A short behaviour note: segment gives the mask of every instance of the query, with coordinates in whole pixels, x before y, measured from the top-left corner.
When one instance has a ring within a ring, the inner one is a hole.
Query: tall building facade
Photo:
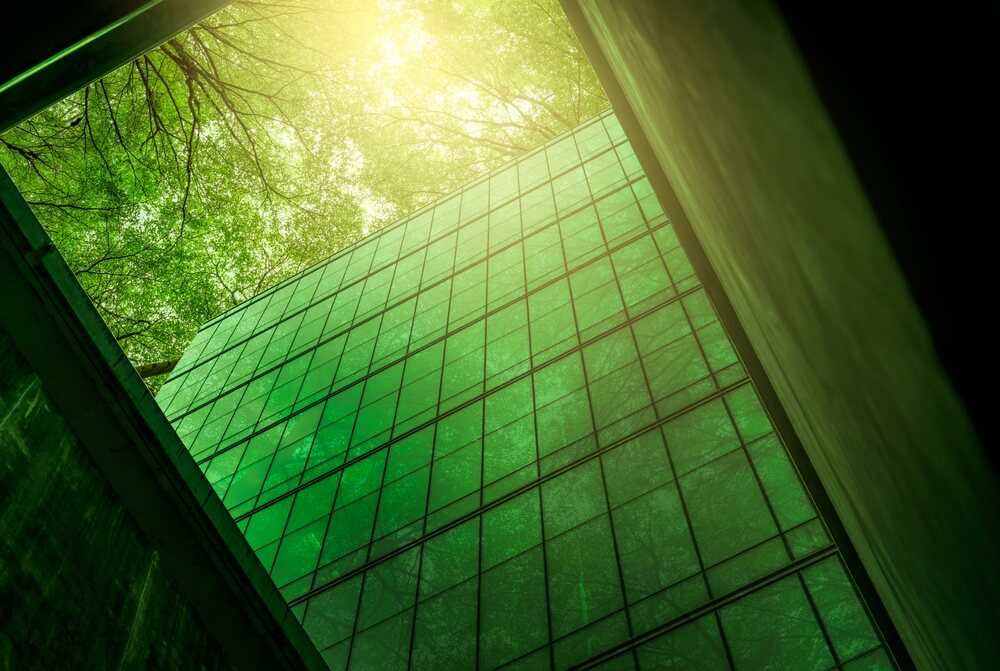
[[[205,324],[157,399],[332,669],[638,668],[863,670],[895,668],[823,520],[785,450],[614,115],[608,112]]]

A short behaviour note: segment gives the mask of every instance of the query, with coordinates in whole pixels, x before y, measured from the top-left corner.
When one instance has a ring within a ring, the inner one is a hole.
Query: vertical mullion
[[[720,608],[717,608],[712,611],[712,615],[719,633],[720,639],[726,659],[730,669],[736,669],[735,661],[722,624]]]
[[[713,596],[713,591],[709,582],[706,569],[700,547],[695,536],[687,505],[681,486],[680,480],[672,459],[669,448],[664,440],[664,447],[675,485],[681,507],[689,532],[699,565],[702,579],[709,597]],[[639,365],[654,414],[658,419],[662,419],[656,401],[636,335],[632,323],[624,327],[629,331]],[[724,630],[721,623],[721,618],[717,609],[714,614],[724,652],[730,668],[735,668],[731,650]],[[711,375],[712,371],[710,364],[698,338],[689,316],[684,308],[683,299],[679,299],[692,335]],[[622,305],[627,314],[628,310],[618,273],[613,260],[609,258],[611,268]],[[649,221],[640,207],[640,213],[646,225],[647,233],[661,262],[666,267],[659,249],[652,238],[652,234],[649,227]],[[607,247],[607,238],[601,226],[601,233]],[[668,273],[668,277],[676,290],[672,276]],[[632,633],[631,623],[629,619],[629,633]],[[626,615],[629,612],[626,596]],[[633,647],[633,655],[638,654]],[[602,463],[602,479],[603,477],[603,461]],[[624,582],[623,584],[623,596],[624,594]]]
[[[385,456],[374,509],[369,534],[369,540],[365,549],[365,556],[364,565],[368,565],[372,559],[371,555],[376,525],[385,484],[385,479],[389,462],[388,448]],[[364,572],[352,626],[352,630],[347,659],[346,668],[350,668],[350,661],[354,651],[356,637],[358,633],[358,623],[365,593],[365,589],[369,575],[369,571],[367,567]],[[393,414],[393,421],[391,426],[394,426],[399,403],[399,395],[397,391],[396,407]],[[357,427],[357,419],[363,406],[360,406],[355,416],[355,423],[352,432],[352,439]],[[415,615],[416,593],[414,599],[414,617]],[[373,458],[374,452],[364,458]],[[364,395],[362,391],[362,400]]]
[[[737,424],[728,404],[723,396],[723,406],[730,424],[737,433],[741,451],[746,459],[755,482],[765,502],[776,531],[782,542],[789,560],[794,558],[790,545],[780,523],[775,510],[761,479],[758,471],[750,454],[744,437],[739,433]],[[705,363],[707,370],[717,390],[719,385],[706,352],[686,306],[682,299],[681,308],[699,352]],[[756,396],[756,391],[751,380],[750,387]],[[723,333],[728,339],[728,335],[723,329]]]
[[[803,591],[805,595],[811,611],[821,631],[822,635],[836,666],[840,668],[842,661],[833,644],[830,634],[811,593],[805,581],[801,571],[797,571],[796,577],[800,587]]]
[[[375,529],[380,511],[381,499],[385,484],[385,479],[389,463],[389,455],[387,451],[384,463],[371,526],[369,533],[369,541],[365,550],[365,564],[369,563],[371,558],[371,551],[374,538]],[[348,644],[349,648],[346,663],[349,667],[351,657],[354,652],[355,639],[358,632],[357,628],[366,585],[368,577],[368,570],[365,570],[361,578],[358,595],[358,599],[352,624],[352,630]],[[358,406],[355,413],[351,434],[347,444],[347,449],[349,450],[357,425],[358,418],[363,407],[364,393],[368,383],[366,378],[360,396]],[[364,284],[358,296],[358,301],[350,324],[345,326],[348,333],[353,328],[364,293]],[[413,624],[415,624],[416,614],[416,602],[419,595],[419,563],[418,565],[418,580],[414,595],[413,616]],[[390,432],[395,425],[401,394],[401,388],[397,393],[397,397],[393,415],[393,421],[390,427]],[[336,375],[339,371],[343,356],[343,352],[339,359],[331,381],[331,388],[336,379]],[[382,320],[380,320],[379,333],[375,335],[372,351],[373,358],[382,326]],[[343,478],[342,473],[339,477],[334,498],[334,506]],[[328,534],[334,511],[332,510],[327,522],[326,534]],[[398,262],[393,268],[393,278],[389,279],[391,291],[391,284],[398,266]],[[412,648],[412,623],[411,626],[411,635],[410,648]],[[419,562],[422,564],[422,546]],[[363,279],[367,285],[368,275]],[[368,366],[370,368],[372,359],[370,358]],[[404,377],[401,376],[400,386]],[[326,321],[324,321],[324,330],[326,325]],[[412,318],[411,320],[411,331],[412,329]],[[324,535],[324,546],[326,539]],[[328,314],[327,321],[330,319]],[[406,346],[409,347],[409,341]]]
[[[373,319],[380,316],[378,332],[376,334],[373,345],[371,358],[365,374],[370,373],[372,366],[376,360],[377,348],[385,326],[385,317],[390,313],[390,309],[388,308],[389,294],[391,292],[392,284],[399,267],[398,262],[392,266],[392,272],[388,284],[386,295],[386,299],[382,302],[381,307],[374,311],[370,316]],[[359,296],[359,309],[361,304],[361,300]],[[404,302],[399,302],[398,305],[404,304]],[[412,317],[410,320],[412,330]],[[407,340],[407,350],[409,343]],[[391,365],[391,361],[388,363]],[[414,311],[415,313],[415,304]],[[357,317],[357,309],[356,314]],[[353,321],[352,326],[353,329]]]
[[[319,569],[321,565],[324,550],[328,539],[337,501],[343,478],[338,474],[337,479],[337,483],[334,489],[334,494],[330,504],[331,509],[328,515],[323,537],[317,557],[316,564],[312,572],[312,577],[310,581],[310,589],[315,589]],[[302,622],[305,623],[309,611],[312,607],[311,604],[312,598],[305,603],[309,604],[303,614]],[[362,594],[359,590],[359,603]]]
[[[483,400],[479,401],[482,405],[479,440],[480,446],[480,459],[479,508],[482,509],[485,473],[486,427],[486,395],[488,330],[487,326],[486,307],[489,303],[489,270],[490,250],[489,219],[491,211],[490,204],[490,199],[492,176],[487,180],[486,199],[486,212],[482,215],[486,222],[486,253],[482,262],[485,268],[484,287],[483,346],[482,387]],[[477,587],[476,631],[476,654],[475,663],[477,670],[481,665],[481,644],[482,601],[483,545],[483,516],[480,512],[478,528]],[[456,248],[458,243],[456,236]]]
[[[396,307],[415,296],[420,297],[418,296],[432,286],[427,287],[420,287],[415,294],[398,299],[396,302],[390,305],[386,302],[386,309],[364,318],[361,323],[357,324],[351,323],[339,332],[334,333],[323,340],[319,341],[313,346],[304,350],[300,355],[303,355],[309,351],[329,342],[337,337],[341,335],[346,335],[355,328],[366,322],[380,317],[391,308]],[[532,237],[553,226],[558,226],[559,222],[565,217],[559,217],[557,216],[555,220],[549,224],[533,231],[525,237],[528,238]],[[452,270],[453,272],[435,281],[433,286],[446,282],[449,278],[453,279],[456,274],[453,267]],[[171,422],[178,421],[188,414],[191,414],[192,410],[188,409],[180,413],[176,414],[171,418]],[[637,179],[629,181],[620,188],[619,191],[630,187],[642,178],[637,178]],[[260,377],[261,377],[260,371],[256,371],[254,375],[243,383],[241,384],[246,384]],[[606,251],[585,262],[585,263],[590,263],[597,259],[608,255],[610,253]],[[265,369],[266,373],[281,367],[280,366],[283,364],[272,364],[269,368]],[[203,363],[199,363],[182,373],[187,376],[188,371],[192,371]],[[654,228],[648,230],[648,232],[652,232],[662,226],[668,225],[665,223],[654,226]],[[537,290],[538,286],[530,291],[526,289],[525,296],[530,294]],[[563,278],[559,277],[557,278],[552,278],[541,284],[543,284]],[[277,327],[277,323],[274,329],[270,329],[272,339]],[[600,201],[612,194],[606,194],[597,200]],[[270,344],[270,339],[263,349],[267,349]],[[574,214],[583,208],[578,208],[571,213]],[[475,262],[477,263],[470,264],[466,269],[475,265],[480,262]],[[222,352],[212,357],[221,356]],[[633,242],[639,238],[633,238]],[[615,194],[618,190],[611,192]],[[575,267],[574,271],[580,269]],[[360,293],[359,295],[359,306],[360,304]],[[464,325],[458,328],[462,328],[467,325]],[[523,244],[523,238],[520,243]],[[284,319],[280,321],[288,321]],[[253,334],[257,336],[261,334]],[[480,261],[481,262],[485,261],[485,259]],[[446,237],[445,235],[440,237]],[[426,255],[425,257],[425,263],[426,261]],[[487,268],[487,274],[488,272],[488,266]],[[338,294],[339,292],[333,292]],[[357,282],[351,283],[356,284]],[[509,247],[513,245],[508,245]],[[505,251],[506,249],[500,251]],[[327,319],[328,322],[329,317]]]
[[[694,533],[693,527],[690,516],[688,512],[687,504],[681,487],[678,475],[669,450],[666,446],[664,440],[664,448],[675,486],[677,490],[679,502],[687,525],[700,570],[701,576],[708,594],[712,596],[712,591],[708,581],[705,564],[702,555],[700,547]],[[649,399],[656,417],[660,419],[660,414],[656,407],[655,399],[646,369],[641,356],[637,339],[631,323],[623,327],[628,330],[630,336],[636,353],[636,359],[641,371]],[[622,302],[622,308],[627,314],[627,309],[625,299],[621,289],[620,279],[613,262],[608,263],[611,267],[619,297]],[[731,659],[728,646],[720,625],[720,633],[723,637],[723,644],[726,649],[727,658]],[[629,610],[627,595],[624,591],[624,583],[623,586],[623,596],[626,603],[625,611],[628,617]],[[646,224],[647,235],[651,235],[649,228],[649,223],[646,219],[645,214],[640,212]],[[603,227],[601,227],[601,234],[607,247],[607,242]],[[628,619],[630,636],[632,631],[630,618]],[[602,480],[604,478],[602,462]],[[584,366],[584,374],[587,375],[586,370]],[[595,436],[597,430],[595,424]],[[659,255],[659,250],[657,247],[657,252]]]
[[[427,489],[425,496],[425,503],[421,520],[421,536],[426,535],[432,489],[435,460],[437,449],[437,437],[440,420],[433,422],[430,451],[428,462]],[[415,639],[417,618],[421,601],[421,584],[425,546],[427,541],[420,542],[420,555],[418,561],[415,592],[409,647],[407,655],[407,668],[411,667]],[[435,408],[435,416],[439,412],[444,384],[444,371],[446,363],[446,336],[442,342],[441,364],[438,374],[439,379],[437,397]],[[421,269],[421,278],[414,300],[418,300],[419,293],[426,267],[426,253]],[[450,318],[451,300],[449,299],[448,307],[445,317],[445,332],[447,335],[447,324]],[[433,224],[433,214],[428,225],[428,238],[430,237]],[[416,311],[411,321],[411,335],[413,321],[416,317]],[[407,355],[409,355],[410,343],[407,343]],[[461,194],[458,199],[461,208]],[[385,465],[388,466],[388,454]],[[419,434],[419,430],[413,434]]]
[[[781,525],[773,505],[760,477],[758,470],[751,456],[747,445],[739,430],[728,404],[723,396],[723,404],[727,417],[737,434],[740,444],[740,450],[746,459],[755,482],[764,500],[775,527],[777,533],[781,540],[789,561],[794,559],[790,544]],[[756,395],[756,391],[751,381],[750,388]],[[784,445],[782,444],[782,452],[784,455]],[[695,335],[696,341],[700,343]]]
[[[621,559],[610,502],[605,471],[602,457],[596,457],[601,479],[603,493],[605,500],[604,509],[607,515],[615,561],[622,601],[622,610],[625,616],[628,636],[632,636],[634,631],[628,606],[628,598],[621,563]],[[590,412],[591,422],[595,443],[598,439],[598,430],[590,391],[591,389],[587,368],[581,349],[580,356],[584,382],[587,392],[588,405]],[[604,243],[604,253],[608,253],[608,245],[601,226],[597,217],[595,207],[595,223]],[[588,190],[590,202],[594,202],[593,192],[586,177],[586,171],[583,167],[584,183]],[[578,334],[580,333],[580,325],[576,316],[575,303],[571,291],[570,298]],[[625,311],[625,302],[622,298],[622,310]],[[609,258],[609,263],[614,273],[614,267]],[[564,264],[567,263],[564,249]],[[585,163],[581,156],[581,166]],[[638,358],[638,348],[635,354]],[[577,146],[578,155],[581,153]],[[616,282],[617,286],[617,275],[615,275]],[[576,136],[573,143],[576,144]],[[625,326],[630,330],[631,326]]]
[[[550,615],[551,601],[548,577],[549,571],[549,563],[546,543],[543,530],[541,541],[541,548],[543,564],[543,575],[548,649],[549,669],[556,669],[555,665],[552,624]],[[529,370],[533,368],[532,364],[534,356],[532,338],[531,318],[527,303],[528,280],[527,271],[527,261],[525,247],[524,216],[523,209],[519,202],[519,219],[521,227],[520,241],[522,256],[522,272],[525,294],[524,298],[528,347],[528,364]],[[530,376],[534,437],[536,450],[535,473],[535,480],[540,472],[540,446],[537,416],[537,401],[533,372]],[[543,529],[544,511],[544,504],[542,500],[540,484],[534,488],[537,496],[539,507],[539,526]],[[520,200],[521,191],[519,170],[515,164],[515,178],[517,182],[517,200]],[[546,169],[548,172],[548,165],[546,160]]]

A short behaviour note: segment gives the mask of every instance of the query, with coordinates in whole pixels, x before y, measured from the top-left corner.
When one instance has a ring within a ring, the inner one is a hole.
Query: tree
[[[555,0],[482,0],[461,4],[440,0],[389,2],[290,0],[278,3],[243,0],[64,100],[0,137],[1,159],[130,358],[149,373],[159,373],[182,352],[200,324],[369,233],[606,108],[606,100]]]

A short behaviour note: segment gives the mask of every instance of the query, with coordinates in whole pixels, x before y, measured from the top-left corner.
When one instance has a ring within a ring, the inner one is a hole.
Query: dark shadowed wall
[[[916,665],[922,669],[983,668],[995,648],[992,612],[1000,594],[997,545],[998,493],[996,480],[969,419],[934,351],[931,337],[835,129],[778,11],[767,3],[697,2],[608,2],[568,0],[565,4],[604,79],[614,102],[631,107],[668,186],[660,195],[670,216],[688,221],[747,335]]]
[[[4,331],[0,331],[0,453],[0,640],[0,669],[114,669],[211,670],[232,668],[186,600],[160,567],[158,553],[151,547],[86,452],[47,399],[42,383],[27,365]]]
[[[0,363],[0,523],[0,660],[11,668],[217,668],[220,650],[227,664],[237,668],[322,669],[326,665],[174,432],[17,190],[0,168],[0,331],[3,335]]]

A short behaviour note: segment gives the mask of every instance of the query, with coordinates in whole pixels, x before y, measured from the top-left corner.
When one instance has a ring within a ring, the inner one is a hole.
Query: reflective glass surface
[[[612,112],[608,112],[205,324],[157,399],[333,669],[511,668],[890,669],[892,665],[832,541]]]

